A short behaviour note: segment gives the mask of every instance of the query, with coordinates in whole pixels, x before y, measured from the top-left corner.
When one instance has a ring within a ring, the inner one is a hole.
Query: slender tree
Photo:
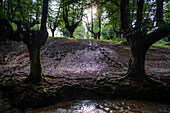
[[[49,27],[52,33],[52,38],[53,36],[54,38],[55,34],[54,35],[55,31],[57,28],[61,23],[61,3],[58,1],[59,6],[58,7],[56,11],[51,9],[52,10],[50,15],[49,13],[50,16],[48,17],[48,21],[47,24],[48,22],[48,27]]]
[[[93,11],[93,7],[94,7],[91,1],[91,22],[89,22],[88,17],[89,16],[86,16],[87,22],[85,22],[86,24],[87,29],[92,35],[93,33],[94,39],[100,39],[101,31],[101,21],[102,11],[100,7],[97,7],[97,14],[98,12],[97,17],[97,21],[96,21],[98,24],[97,28],[98,26],[98,31],[97,33],[94,29],[94,19],[93,15],[94,15]]]

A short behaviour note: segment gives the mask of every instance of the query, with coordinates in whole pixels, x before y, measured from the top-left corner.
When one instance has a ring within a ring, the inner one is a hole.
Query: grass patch
[[[165,45],[170,45],[170,42],[166,42]]]
[[[165,48],[170,49],[170,46],[164,44],[167,44],[165,43],[156,43],[151,46],[153,46]]]
[[[129,50],[130,50],[130,46],[123,46],[124,49]]]
[[[109,40],[102,38],[99,40],[91,38],[92,39],[86,38],[88,39],[82,38],[77,38],[63,37],[49,37],[49,39],[54,38],[63,39],[67,39],[76,41],[80,40],[78,41],[85,40],[91,40],[95,42],[102,41],[111,43],[115,45],[120,45],[118,44],[126,43],[127,42],[126,38],[116,38],[118,39],[115,38],[111,40]],[[129,49],[128,46],[127,49]]]

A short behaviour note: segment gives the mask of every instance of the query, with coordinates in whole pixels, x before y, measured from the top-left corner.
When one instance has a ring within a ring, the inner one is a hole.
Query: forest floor
[[[102,80],[107,80],[108,85],[113,84],[117,84],[116,80],[122,78],[127,71],[128,67],[128,61],[130,57],[130,50],[128,46],[124,46],[116,43],[103,41],[74,39],[58,38],[50,38],[45,45],[41,48],[41,57],[43,72],[46,76],[46,80],[49,81],[38,85],[32,89],[32,84],[27,85],[20,83],[25,79],[29,73],[30,64],[29,60],[29,56],[26,45],[21,42],[10,42],[6,45],[0,46],[0,82],[2,89],[9,93],[9,91],[5,88],[14,88],[10,93],[14,92],[12,99],[15,100],[14,104],[22,105],[20,101],[23,101],[23,96],[25,102],[30,101],[26,97],[34,99],[37,95],[30,93],[32,90],[46,94],[51,94],[51,92],[56,95],[60,95],[61,98],[63,94],[70,91],[60,91],[60,89],[64,87],[68,90],[70,86],[74,86],[73,91],[78,88],[83,88],[86,90],[90,90],[99,89],[99,85],[104,84]],[[147,73],[150,77],[163,82],[165,84],[170,85],[170,48],[153,47],[153,45],[148,52],[146,58],[145,68]],[[102,87],[102,92],[110,92],[110,89],[106,85]],[[33,102],[31,108],[34,104],[35,106],[38,104]],[[71,94],[68,98],[75,95]],[[27,92],[23,89],[27,88]],[[92,95],[87,94],[91,97]],[[82,93],[85,91],[83,89]],[[58,94],[56,92],[61,92]],[[24,107],[29,107],[28,105]],[[116,87],[112,87],[113,89]],[[100,92],[99,90],[96,91]]]

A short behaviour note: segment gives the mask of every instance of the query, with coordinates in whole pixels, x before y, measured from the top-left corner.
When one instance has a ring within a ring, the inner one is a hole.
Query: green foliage
[[[22,22],[22,28],[26,29],[26,22],[27,24],[31,23],[36,20],[37,21],[41,20],[40,19],[40,15],[42,10],[42,0],[35,0],[37,1],[31,0],[8,0],[9,3],[8,4],[6,0],[2,1],[2,8],[0,8],[0,19],[5,18],[10,20],[11,22],[18,21]],[[15,31],[16,29],[16,25],[13,24],[15,23],[11,23],[14,29]],[[29,25],[28,27],[30,27]]]
[[[165,42],[166,38],[162,39],[152,45],[152,46],[161,47],[165,48],[170,49],[170,45],[169,47],[170,42]]]
[[[163,15],[165,20],[169,23],[170,23],[170,1],[166,0],[168,1],[163,2],[165,3],[164,6],[164,15]]]
[[[163,43],[166,45],[170,45],[170,42],[165,42],[167,43]]]
[[[83,25],[82,23],[81,25],[79,25],[76,29],[74,33],[75,38],[85,38],[86,35],[84,26]]]
[[[67,17],[70,26],[80,21],[83,15],[83,13],[84,7],[83,9],[84,2],[82,1],[78,1],[80,2],[73,0],[62,0],[62,4],[61,5],[63,10],[64,8],[64,12],[61,13],[63,14],[66,19]]]
[[[69,35],[70,35],[68,30],[64,27],[60,27],[59,30],[61,32],[61,36],[64,37],[69,37]]]
[[[118,25],[120,25],[120,7],[119,7],[116,5],[111,1],[108,1],[110,2],[106,2],[108,3],[104,5],[104,7],[106,11],[106,16],[108,17],[105,17],[109,19],[109,24],[114,25],[115,25],[115,23]],[[116,0],[117,3],[120,4],[120,1]]]
[[[117,39],[113,39],[113,42],[127,42],[126,38],[115,38]]]
[[[57,27],[62,27],[64,23],[62,22],[64,22],[62,16],[61,4],[61,0],[55,0],[54,2],[54,0],[50,2],[49,7],[50,5],[49,9],[47,21],[48,29],[49,27],[52,31],[52,29],[55,31]]]
[[[115,31],[114,33],[113,26],[111,25],[104,25],[106,26],[102,26],[102,30],[101,34],[103,38],[103,39],[107,39],[112,37],[112,39],[115,35]]]

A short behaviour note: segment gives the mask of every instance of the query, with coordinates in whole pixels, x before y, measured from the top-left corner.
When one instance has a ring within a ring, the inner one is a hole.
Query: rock
[[[71,54],[75,54],[75,50],[70,51],[73,53]]]
[[[61,60],[61,54],[57,54],[56,60]]]

